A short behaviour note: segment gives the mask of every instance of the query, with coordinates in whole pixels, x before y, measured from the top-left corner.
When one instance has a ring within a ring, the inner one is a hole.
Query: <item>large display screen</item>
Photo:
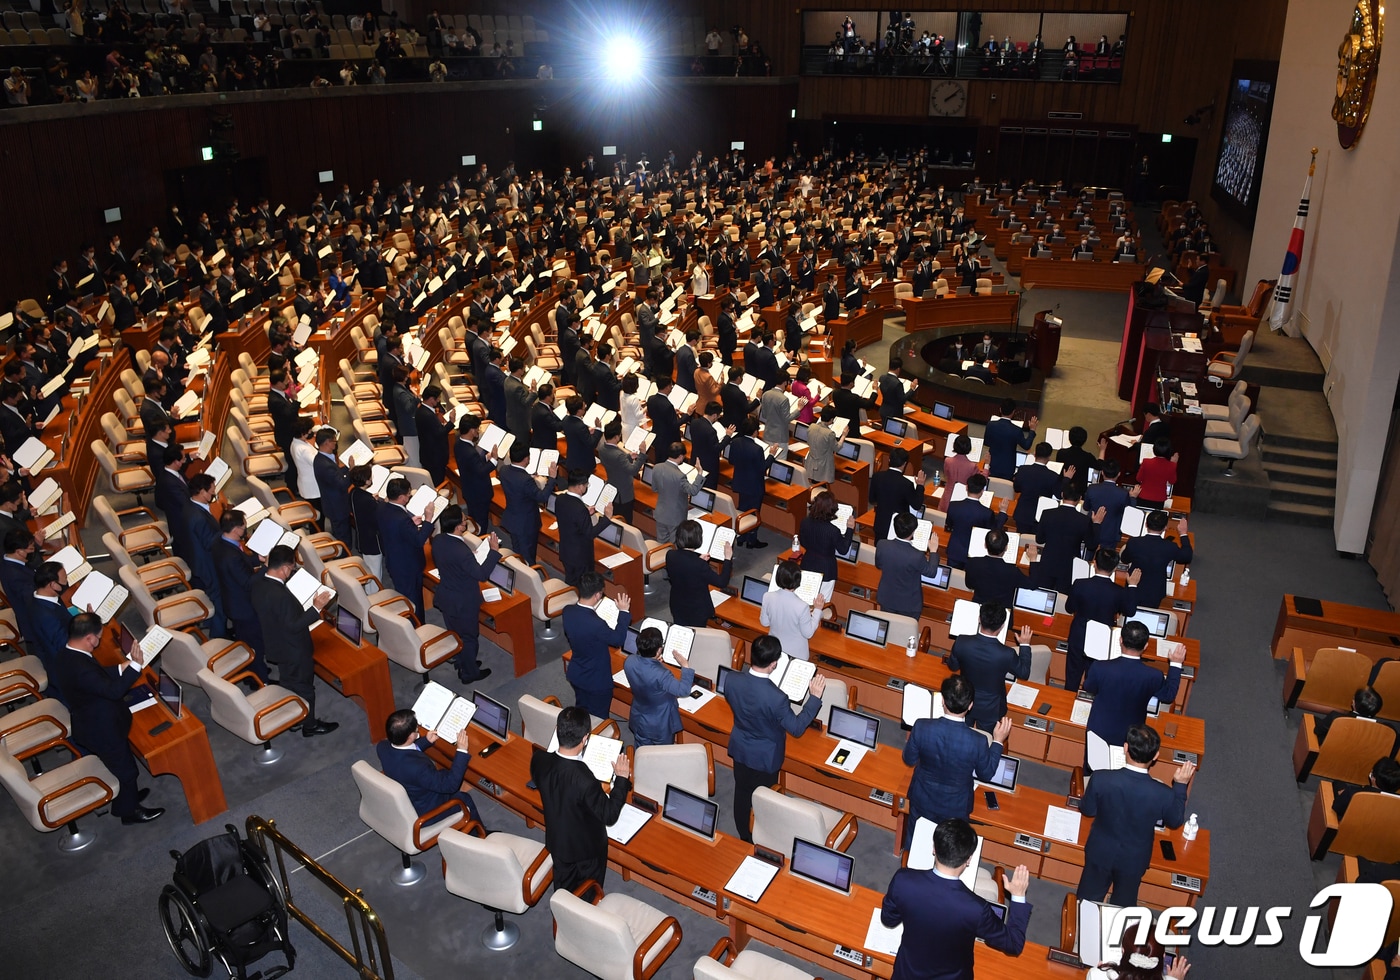
[[[1252,218],[1257,205],[1275,91],[1276,64],[1236,62],[1232,77],[1222,125],[1220,142],[1213,179],[1212,193],[1215,198]]]

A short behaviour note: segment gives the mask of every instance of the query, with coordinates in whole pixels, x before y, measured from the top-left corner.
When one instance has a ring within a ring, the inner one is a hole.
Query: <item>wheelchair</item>
[[[216,957],[231,977],[240,980],[271,980],[293,969],[296,953],[289,939],[287,903],[281,883],[266,856],[229,823],[225,833],[206,839],[183,853],[171,849],[176,865],[172,883],[165,886],[158,899],[159,916],[172,953],[188,973],[196,977],[209,977]],[[281,952],[286,963],[248,975],[248,967],[271,952]]]

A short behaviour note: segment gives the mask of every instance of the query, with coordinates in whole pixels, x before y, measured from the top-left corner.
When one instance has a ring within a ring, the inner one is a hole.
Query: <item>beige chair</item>
[[[141,464],[122,466],[105,443],[100,440],[92,440],[90,447],[107,477],[111,492],[118,495],[129,493],[136,495],[138,506],[141,502],[141,494],[154,490],[155,484],[154,476],[148,466]]]
[[[378,400],[381,396],[382,390],[379,384],[370,380],[363,380],[355,375],[348,359],[343,358],[338,361],[341,382],[357,399]]]
[[[249,352],[245,351],[239,353],[238,360],[239,365],[253,385],[255,392],[265,394],[268,390],[268,378],[266,374],[260,375],[259,368]]]
[[[286,471],[286,459],[280,451],[272,452],[255,453],[237,426],[226,429],[226,434],[241,472],[247,476],[266,477],[281,474]]]
[[[142,463],[147,461],[143,440],[133,440],[114,412],[105,412],[100,419],[100,424],[107,439],[111,450],[120,462],[126,463],[133,462]]]
[[[649,980],[680,944],[682,931],[677,919],[631,897],[617,893],[604,895],[601,886],[590,882],[578,889],[592,895],[592,903],[568,891],[554,891],[549,900],[554,919],[556,952],[565,959],[603,980]]]
[[[74,756],[73,760],[29,779],[20,759],[5,744],[0,743],[0,781],[32,827],[44,833],[66,825],[68,833],[60,840],[59,849],[71,853],[87,847],[96,838],[92,832],[79,830],[78,819],[109,804],[119,792],[118,780],[95,755],[79,756],[71,744],[65,743]]]
[[[698,796],[713,796],[715,789],[714,761],[710,744],[705,741],[676,745],[661,745],[639,746],[635,751],[633,786],[634,793],[660,803],[664,801],[666,785],[672,785]]]
[[[1233,399],[1239,396],[1245,396],[1247,402],[1247,395],[1248,383],[1243,380],[1238,380],[1231,392],[1230,397],[1226,405],[1202,405],[1202,416],[1207,422],[1225,420],[1229,415]]]
[[[374,452],[373,463],[390,468],[400,468],[408,459],[406,451],[399,445],[393,443],[392,438],[376,440],[366,427],[367,423],[352,416],[351,426],[356,438],[372,448]]]
[[[412,603],[405,597],[375,603],[370,607],[368,627],[378,634],[377,645],[383,649],[391,661],[424,676],[425,682],[429,671],[459,653],[462,647],[461,639],[450,630],[431,624],[419,624],[415,617]]]
[[[821,704],[816,719],[825,728],[829,723],[831,706],[835,706],[855,710],[856,706],[855,688],[848,687],[847,681],[837,678],[828,677],[827,682],[821,697]],[[800,713],[801,705],[793,705],[794,713]]]
[[[551,695],[541,700],[529,695],[522,695],[517,702],[522,724],[522,734],[525,739],[542,748],[549,748],[553,742],[557,725],[557,716],[563,708],[557,697]],[[620,728],[616,721],[590,715],[590,729],[593,734],[603,734],[615,738],[621,738]]]
[[[139,408],[137,403],[125,389],[119,388],[113,392],[113,402],[121,418],[122,423],[131,437],[144,437],[144,426],[140,419]]]
[[[1233,465],[1236,460],[1247,458],[1251,451],[1252,445],[1262,426],[1260,416],[1256,413],[1246,418],[1240,427],[1237,439],[1207,438],[1203,440],[1203,449],[1211,455],[1229,460],[1224,476],[1233,476]]]
[[[145,555],[155,551],[165,551],[172,540],[164,523],[148,508],[140,506],[119,511],[115,511],[104,495],[93,495],[91,505],[106,530],[117,538],[122,547],[133,555]],[[124,526],[122,518],[141,513],[151,520],[143,523]]]
[[[503,951],[512,947],[519,940],[519,926],[505,921],[504,913],[523,914],[543,897],[553,879],[553,859],[541,842],[502,832],[474,836],[463,830],[449,828],[439,833],[438,844],[443,858],[445,883],[450,893],[481,905],[493,913],[494,921],[481,934],[481,942],[488,949]],[[480,832],[480,826],[473,821],[470,826]]]
[[[1238,350],[1234,352],[1221,352],[1212,357],[1207,367],[1208,376],[1231,381],[1236,380],[1239,376],[1254,339],[1254,330],[1249,330],[1243,336],[1240,342]]]
[[[736,638],[727,630],[703,627],[696,629],[688,661],[698,677],[704,677],[713,683],[717,681],[719,666],[734,668],[737,643]]]
[[[279,452],[279,447],[275,440],[273,430],[269,427],[263,427],[255,428],[239,406],[231,405],[228,412],[229,420],[238,430],[253,453],[264,453]]]
[[[362,821],[401,852],[403,866],[390,877],[396,885],[409,886],[421,881],[426,873],[424,866],[411,857],[432,847],[443,830],[460,827],[469,822],[469,816],[462,801],[455,798],[421,816],[416,813],[403,786],[376,769],[368,762],[361,760],[352,764],[352,773],[361,794],[359,814]]]
[[[0,716],[0,744],[16,758],[36,757],[40,753],[61,743],[69,737],[71,730],[71,718],[68,708],[56,699],[44,698]],[[31,765],[36,767],[36,775],[42,771],[37,768],[37,758],[32,758]]]
[[[102,534],[102,543],[119,567],[131,567],[155,596],[163,592],[183,591],[188,589],[191,572],[187,564],[180,558],[159,558],[140,565],[121,544],[117,536],[108,531]]]
[[[693,973],[694,980],[820,980],[816,976],[753,949],[737,951],[732,940],[727,936],[716,943],[709,954],[696,962]]]
[[[732,496],[722,491],[714,491],[715,504],[713,512],[716,516],[724,518],[730,527],[734,528],[736,535],[741,536],[757,530],[761,524],[758,510],[751,510],[739,512]]]
[[[653,595],[658,591],[651,583],[651,574],[665,570],[665,555],[674,545],[645,538],[641,530],[632,525],[615,520],[622,530],[622,542],[625,547],[637,552],[641,556],[643,575],[643,595]]]
[[[803,839],[845,852],[858,834],[858,821],[853,815],[816,803],[791,797],[767,787],[760,787],[755,790],[752,802],[752,834],[754,843],[784,856],[791,855],[794,839]]]
[[[171,638],[160,653],[162,667],[180,683],[201,686],[199,674],[207,669],[222,678],[229,679],[246,671],[254,659],[254,651],[244,642],[225,638],[201,641],[191,633],[181,630],[170,631]]]
[[[316,508],[307,501],[296,499],[289,488],[285,487],[274,488],[257,476],[245,475],[245,481],[253,495],[277,523],[290,530],[309,527],[314,533],[317,519]]]
[[[407,601],[402,594],[394,590],[383,588],[379,579],[370,573],[360,557],[348,560],[325,564],[322,579],[336,592],[339,603],[357,617],[368,632],[373,633],[371,610],[376,605],[397,600]]]
[[[519,558],[511,557],[505,559],[505,564],[515,572],[515,587],[526,594],[530,600],[532,617],[543,625],[539,638],[551,641],[561,634],[552,624],[553,620],[560,615],[565,607],[578,602],[578,591],[558,578],[547,578],[542,565],[528,566]]]
[[[1205,437],[1218,439],[1237,440],[1240,428],[1249,412],[1248,396],[1232,392],[1228,399],[1226,416],[1222,419],[1207,420],[1205,424]]]
[[[231,409],[235,408],[239,410],[247,421],[249,428],[260,436],[265,436],[274,432],[275,428],[271,415],[265,411],[254,412],[248,404],[247,400],[240,389],[233,387],[229,391]]]
[[[280,761],[284,753],[270,744],[273,738],[305,720],[310,712],[305,700],[279,685],[263,685],[254,674],[246,671],[226,679],[206,667],[197,673],[198,684],[209,697],[212,717],[219,725],[251,744],[261,744],[254,761],[259,765],[270,765]],[[254,682],[258,689],[246,694],[236,683],[248,680]]]
[[[887,645],[901,647],[905,646],[911,636],[917,640],[920,630],[919,621],[913,618],[882,610],[872,614],[888,621],[889,625],[886,638]]]
[[[40,700],[48,685],[47,672],[38,656],[22,656],[0,661],[0,705],[9,706],[30,698]]]
[[[121,582],[129,591],[147,625],[157,624],[168,630],[183,629],[197,626],[213,615],[214,607],[212,600],[201,590],[190,590],[178,593],[158,602],[132,567],[118,567],[118,575]]]

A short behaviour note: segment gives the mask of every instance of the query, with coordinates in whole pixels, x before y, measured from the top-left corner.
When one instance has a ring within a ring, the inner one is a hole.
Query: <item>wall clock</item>
[[[949,79],[934,83],[931,88],[929,107],[929,115],[949,117],[965,117],[967,110],[967,85],[961,81]]]
[[[1353,149],[1360,138],[1368,117],[1374,95],[1383,38],[1384,7],[1376,0],[1357,0],[1347,31],[1339,47],[1336,92],[1331,115],[1336,122],[1339,142],[1343,149]]]

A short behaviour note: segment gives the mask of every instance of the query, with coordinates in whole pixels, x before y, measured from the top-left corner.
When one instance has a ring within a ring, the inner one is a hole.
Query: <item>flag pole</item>
[[[1300,336],[1301,332],[1293,323],[1295,312],[1294,296],[1297,273],[1301,264],[1306,225],[1310,207],[1310,193],[1316,165],[1317,147],[1312,147],[1309,169],[1292,228],[1280,276],[1274,291],[1271,327],[1275,332],[1284,331],[1290,336]]]

